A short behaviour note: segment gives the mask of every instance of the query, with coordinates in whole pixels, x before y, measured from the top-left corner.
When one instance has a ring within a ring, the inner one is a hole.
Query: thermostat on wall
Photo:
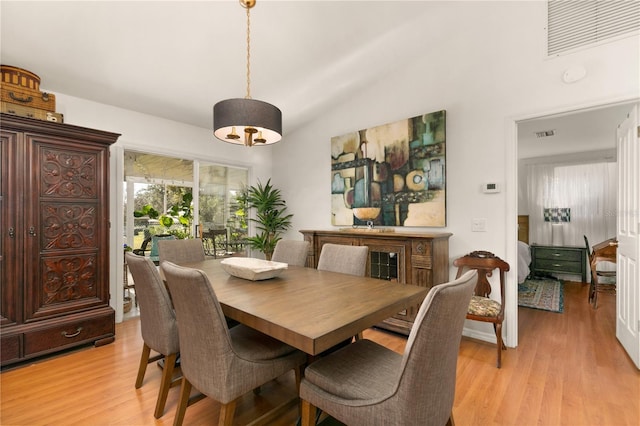
[[[486,193],[499,193],[500,191],[500,185],[497,183],[484,183],[483,186],[483,192]]]

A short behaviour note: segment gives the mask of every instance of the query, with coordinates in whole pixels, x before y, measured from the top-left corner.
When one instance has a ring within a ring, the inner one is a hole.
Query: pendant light
[[[213,108],[213,119],[214,135],[222,141],[247,146],[266,145],[278,142],[282,136],[282,115],[280,109],[266,102],[252,99],[250,93],[250,9],[255,6],[257,0],[239,0],[240,4],[246,9],[247,19],[247,90],[245,98],[236,98],[224,100],[215,104]]]

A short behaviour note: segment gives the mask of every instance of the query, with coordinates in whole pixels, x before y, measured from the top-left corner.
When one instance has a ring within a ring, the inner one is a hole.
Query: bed
[[[523,283],[530,273],[530,269],[531,257],[529,245],[521,241],[518,241],[518,270],[517,268],[518,276],[518,283]]]
[[[529,215],[518,215],[518,266],[517,270],[518,272],[518,283],[523,283],[530,274],[531,255],[528,243],[529,239]]]

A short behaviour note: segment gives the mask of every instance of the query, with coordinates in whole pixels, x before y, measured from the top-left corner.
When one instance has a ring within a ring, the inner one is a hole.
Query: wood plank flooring
[[[640,425],[640,375],[615,338],[615,297],[610,295],[600,295],[597,311],[587,303],[587,285],[568,282],[565,286],[565,312],[558,314],[524,308],[519,309],[519,347],[503,352],[503,368],[495,369],[495,348],[490,344],[463,337],[459,358],[454,416],[457,426],[497,425]],[[138,318],[117,325],[117,338],[115,343],[98,348],[91,347],[6,370],[0,376],[0,425],[172,425],[179,389],[170,389],[165,415],[158,421],[153,416],[161,370],[154,365],[149,366],[143,387],[136,391],[134,384],[142,345]],[[237,407],[235,425],[244,425],[296,393],[291,374],[263,386],[261,395],[247,394]],[[219,405],[207,398],[187,409],[184,425],[208,425],[217,422]],[[399,336],[376,330],[366,330],[365,336],[399,352],[403,351],[406,340]],[[276,425],[294,425],[298,415],[295,408],[269,424]]]

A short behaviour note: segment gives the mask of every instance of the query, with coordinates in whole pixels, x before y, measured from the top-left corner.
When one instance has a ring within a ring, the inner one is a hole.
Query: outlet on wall
[[[486,232],[486,218],[473,218],[472,221],[472,232]]]

